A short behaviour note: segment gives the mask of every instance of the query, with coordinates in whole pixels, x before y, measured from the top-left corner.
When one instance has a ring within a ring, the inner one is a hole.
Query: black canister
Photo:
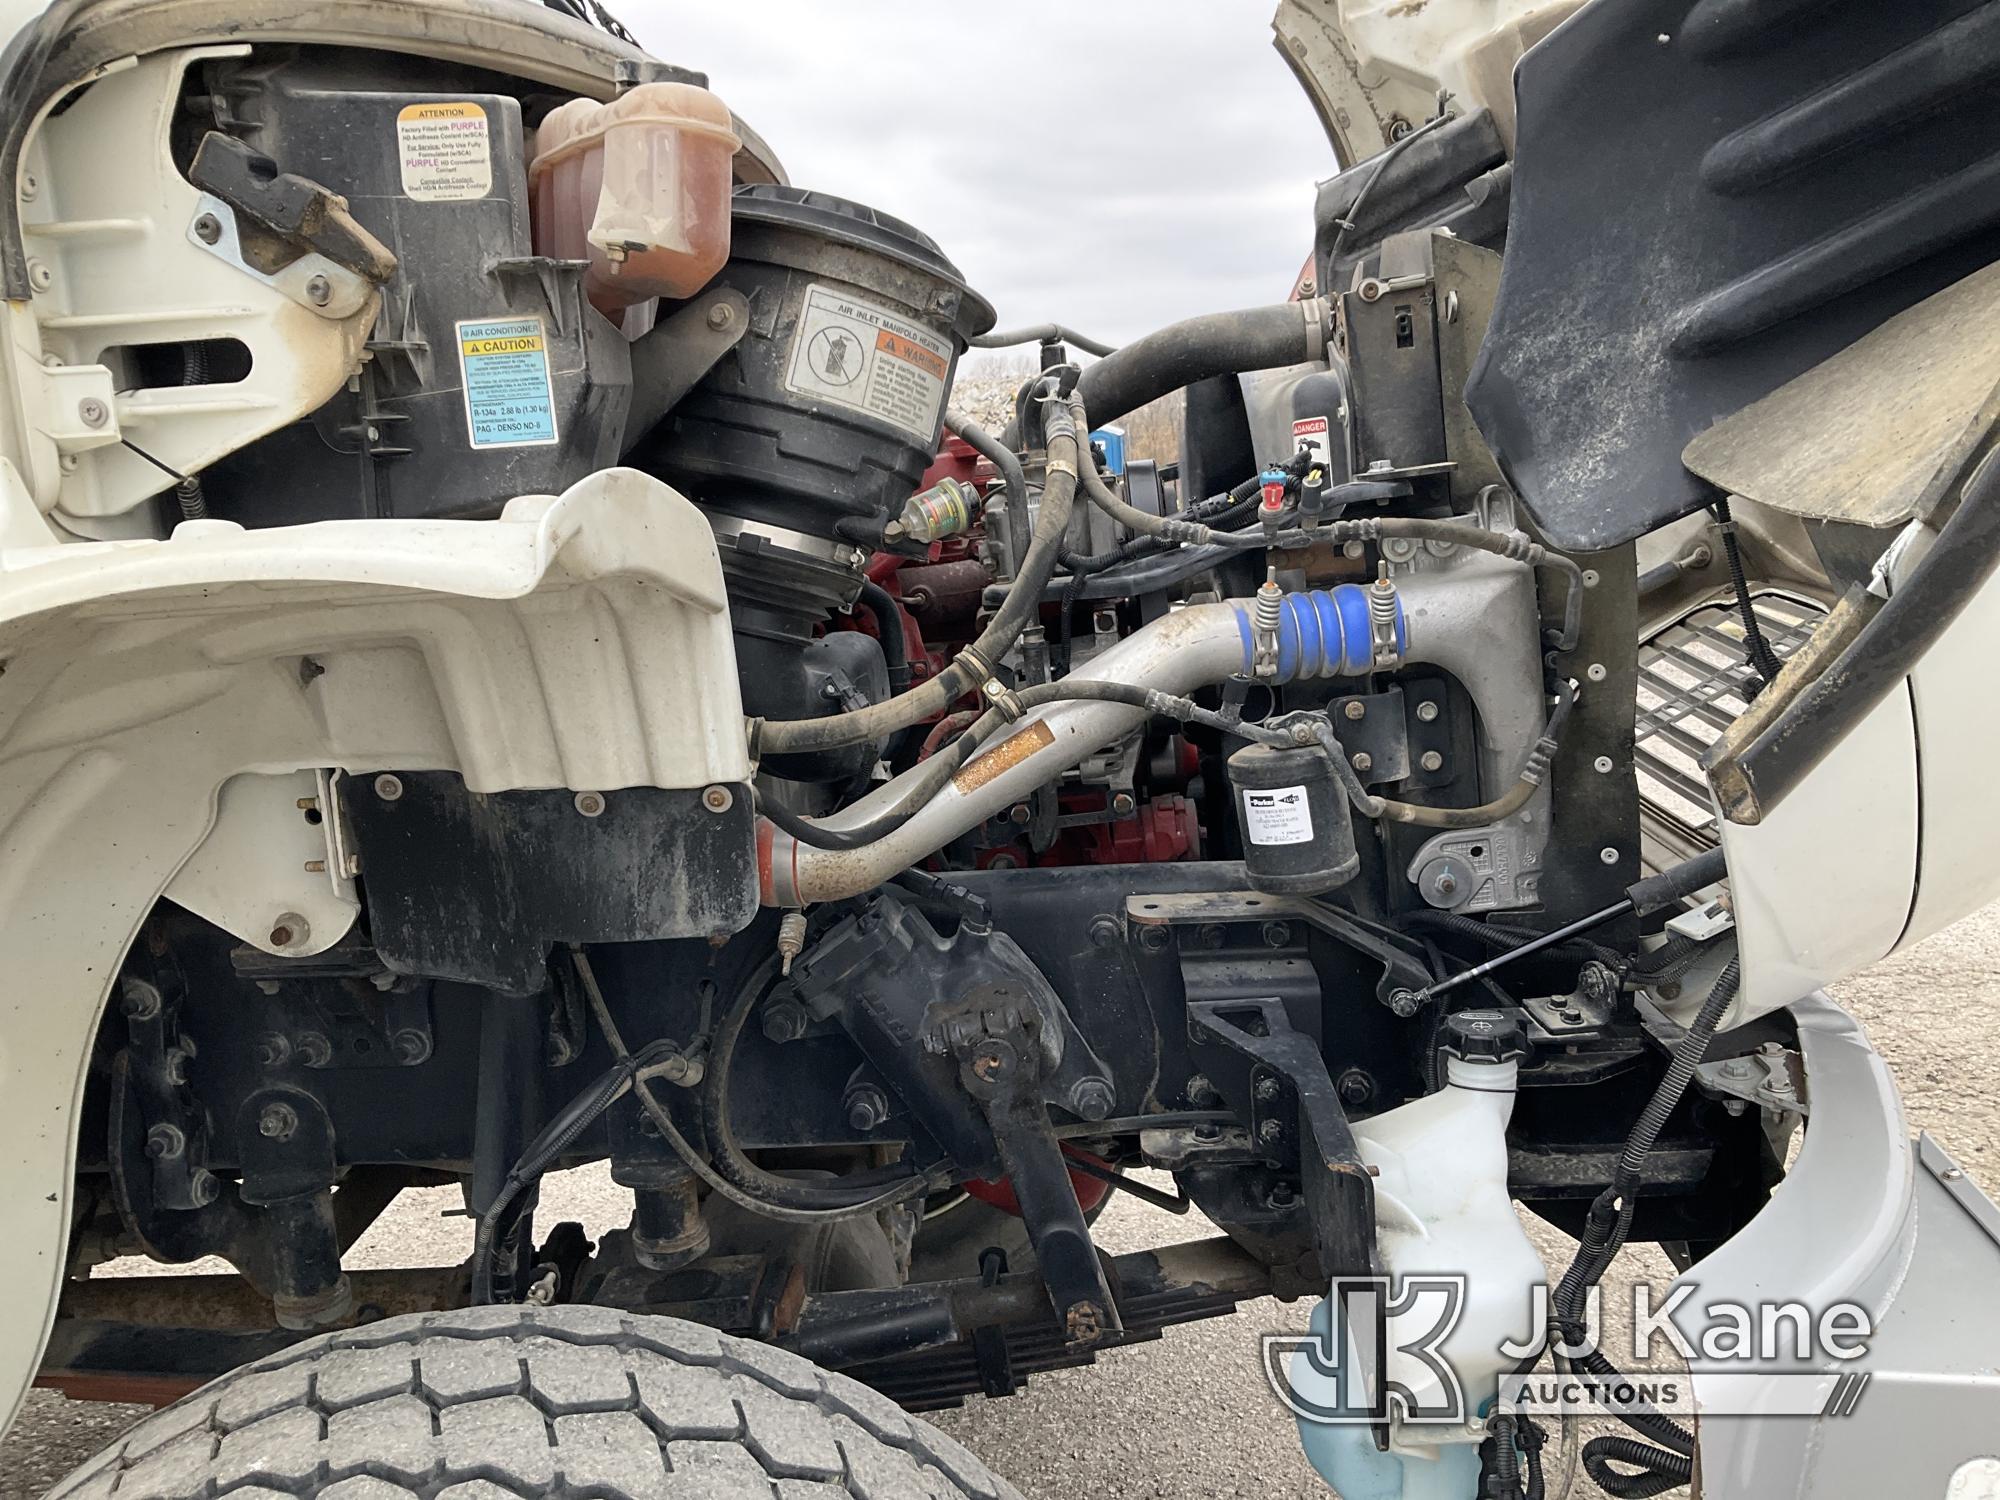
[[[1252,887],[1275,894],[1311,894],[1333,889],[1355,878],[1360,864],[1349,806],[1327,752],[1318,746],[1282,748],[1251,744],[1230,756],[1228,764],[1236,801],[1244,862]]]

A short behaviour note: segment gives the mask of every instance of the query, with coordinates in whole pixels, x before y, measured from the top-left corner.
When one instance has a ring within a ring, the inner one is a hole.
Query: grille
[[[1661,847],[1669,863],[1715,845],[1715,817],[1700,760],[1709,746],[1749,705],[1749,689],[1756,677],[1749,666],[1740,614],[1732,602],[1702,607],[1644,643],[1639,650],[1635,735],[1637,777],[1649,838]],[[1781,661],[1804,644],[1825,613],[1818,605],[1785,594],[1753,594],[1753,607],[1769,646]]]

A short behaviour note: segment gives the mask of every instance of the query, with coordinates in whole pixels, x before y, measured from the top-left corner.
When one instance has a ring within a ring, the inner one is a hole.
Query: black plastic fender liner
[[[1553,545],[1586,550],[1617,546],[1701,506],[1706,491],[1679,461],[1690,438],[1847,346],[1882,322],[2000,256],[2000,0],[1598,0],[1526,54],[1515,73],[1520,115],[1507,256],[1492,324],[1466,390],[1467,403],[1529,513]]]

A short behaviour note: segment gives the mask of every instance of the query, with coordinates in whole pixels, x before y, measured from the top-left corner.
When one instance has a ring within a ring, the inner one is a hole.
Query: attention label
[[[489,121],[480,105],[469,101],[413,104],[399,110],[396,125],[403,195],[419,202],[467,201],[487,198],[493,184]]]
[[[461,321],[456,327],[470,442],[476,448],[553,445],[558,441],[544,329],[540,318]]]
[[[1312,842],[1313,832],[1307,789],[1303,785],[1264,790],[1246,789],[1242,792],[1244,833],[1250,842],[1261,845],[1287,845]]]
[[[927,445],[937,436],[953,354],[951,346],[929,331],[879,306],[819,284],[809,285],[784,384],[793,392],[849,408],[902,429]]]

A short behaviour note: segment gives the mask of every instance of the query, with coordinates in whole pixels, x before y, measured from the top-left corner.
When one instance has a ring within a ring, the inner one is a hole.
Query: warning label
[[[1244,789],[1243,794],[1243,823],[1245,835],[1250,842],[1261,845],[1286,845],[1312,842],[1313,831],[1307,790],[1303,785],[1264,790]]]
[[[412,103],[399,111],[396,124],[403,194],[420,203],[481,200],[490,194],[493,182],[489,123],[485,111],[475,102]]]
[[[553,445],[558,441],[544,330],[540,318],[528,318],[461,321],[456,326],[470,441],[474,448],[490,448]]]
[[[953,356],[951,347],[932,333],[883,308],[822,285],[809,285],[785,383],[792,392],[848,407],[905,430],[927,444],[936,437]]]
[[[1329,420],[1325,417],[1309,417],[1294,420],[1291,425],[1293,440],[1293,454],[1301,448],[1309,449],[1316,464],[1326,470],[1330,460],[1329,433]]]

